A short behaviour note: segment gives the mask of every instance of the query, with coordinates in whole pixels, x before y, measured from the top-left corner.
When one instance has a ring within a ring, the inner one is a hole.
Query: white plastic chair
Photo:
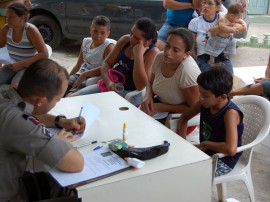
[[[178,126],[178,122],[181,115],[180,113],[172,113],[174,114],[169,114],[166,119],[165,126],[166,126],[173,131],[176,132]],[[198,126],[200,122],[200,116],[199,114],[197,115],[188,121],[188,126]]]
[[[251,202],[255,202],[255,197],[250,167],[251,160],[254,146],[255,146],[262,142],[269,133],[270,129],[270,103],[264,98],[259,96],[251,95],[244,96],[238,97],[233,100],[239,107],[244,114],[244,120],[243,118],[244,126],[244,131],[242,137],[242,146],[237,148],[237,152],[243,152],[240,158],[235,167],[232,171],[227,174],[217,177],[213,177],[213,183],[217,185],[218,197],[219,201],[225,201],[225,193],[226,191],[224,183],[231,181],[242,180],[246,185],[250,196]],[[218,153],[213,156],[213,176],[215,172],[216,167],[217,159],[223,157],[225,154]]]
[[[226,155],[219,153],[213,155],[213,184],[216,184],[217,188],[218,196],[219,201],[226,201],[225,197],[226,193],[226,188],[224,183],[231,181],[242,180],[246,185],[250,196],[251,202],[255,202],[255,197],[252,179],[251,176],[250,165],[254,146],[258,145],[260,143],[266,138],[270,131],[270,105],[269,101],[262,97],[253,95],[248,95],[244,96],[240,96],[233,99],[233,102],[237,104],[245,116],[243,120],[244,124],[244,131],[242,137],[242,146],[237,148],[237,152],[243,151],[241,156],[234,169],[230,172],[228,174],[217,177],[214,178],[215,174],[217,159]],[[167,124],[169,128],[175,131],[177,126],[178,120],[181,114],[176,114],[169,118]],[[188,126],[193,125],[199,125],[199,116],[192,118],[192,121],[189,121]]]

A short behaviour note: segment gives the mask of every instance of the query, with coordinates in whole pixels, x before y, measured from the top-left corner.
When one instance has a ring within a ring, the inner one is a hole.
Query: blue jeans
[[[209,66],[208,62],[209,58],[209,55],[205,54],[204,54],[202,55],[201,55],[197,57],[198,63],[198,65],[200,69],[202,72],[206,70]],[[233,68],[232,64],[230,60],[224,57],[223,53],[221,54],[215,58],[215,63],[216,63],[220,62],[225,64],[227,66],[227,70],[231,72],[233,75]]]
[[[15,72],[11,69],[5,65],[5,67],[4,65],[1,69],[0,67],[0,85],[9,84],[10,84],[13,78],[16,74],[16,72]]]

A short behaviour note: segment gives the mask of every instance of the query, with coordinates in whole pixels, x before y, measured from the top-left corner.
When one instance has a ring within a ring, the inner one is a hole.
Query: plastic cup
[[[114,89],[115,87],[115,91],[118,93],[122,93],[124,90],[124,86],[120,83],[116,83]]]

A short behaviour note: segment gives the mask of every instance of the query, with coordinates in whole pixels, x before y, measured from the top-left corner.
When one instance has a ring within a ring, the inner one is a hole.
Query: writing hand
[[[67,130],[68,131],[74,131],[79,134],[83,133],[85,129],[85,123],[86,125],[84,117],[81,116],[79,120],[79,123],[78,121],[78,117],[77,117],[70,119],[63,119],[63,123],[61,123],[61,126]]]

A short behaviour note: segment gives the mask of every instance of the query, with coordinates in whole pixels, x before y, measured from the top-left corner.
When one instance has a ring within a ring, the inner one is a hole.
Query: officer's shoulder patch
[[[53,135],[43,124],[42,129],[43,134],[44,134],[49,137],[52,137]]]
[[[28,119],[36,125],[42,124],[41,123],[39,120],[32,116],[29,116]]]

